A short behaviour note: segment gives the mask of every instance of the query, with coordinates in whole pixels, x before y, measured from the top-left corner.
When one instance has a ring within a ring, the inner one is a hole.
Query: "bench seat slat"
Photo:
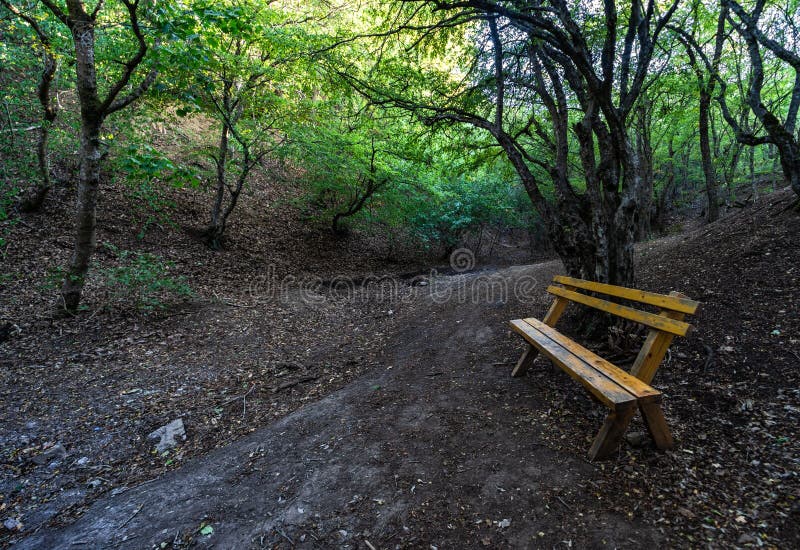
[[[549,337],[523,319],[510,321],[511,327],[542,352],[546,357],[555,362],[573,378],[581,383],[594,395],[609,408],[613,410],[623,410],[635,405],[638,399],[618,384]]]
[[[557,286],[550,285],[547,289],[548,293],[565,298],[573,302],[579,303],[623,318],[643,324],[652,328],[680,336],[684,336],[689,332],[691,325],[685,322],[672,319],[664,316],[638,310],[625,306],[576,292]]]
[[[577,279],[566,276],[556,276],[552,281],[565,285],[646,304],[656,306],[660,308],[687,314],[695,314],[700,304],[696,301],[685,298],[660,294],[602,283]]]
[[[642,402],[660,399],[660,392],[644,382],[594,353],[590,350],[573,341],[553,328],[546,325],[537,319],[527,317],[524,321],[572,353],[578,356],[584,361],[611,379],[627,391],[635,396]]]

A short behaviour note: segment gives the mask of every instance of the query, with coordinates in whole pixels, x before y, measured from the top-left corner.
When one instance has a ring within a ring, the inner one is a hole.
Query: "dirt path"
[[[412,302],[402,309],[402,331],[393,340],[383,365],[322,400],[310,404],[247,437],[192,462],[162,478],[97,502],[79,521],[61,530],[42,531],[22,542],[19,548],[114,547],[139,548],[165,543],[177,548],[191,541],[207,547],[348,547],[353,548],[405,546],[468,547],[643,546],[660,541],[659,531],[615,513],[598,512],[592,486],[601,469],[544,441],[538,424],[550,422],[547,400],[540,399],[550,380],[548,370],[523,380],[511,379],[507,370],[521,348],[504,327],[511,315],[543,310],[542,298],[521,303],[512,294],[542,295],[541,284],[551,279],[556,263],[497,271],[496,275],[457,276],[432,288],[420,287]],[[213,527],[213,535],[200,534],[204,523]],[[576,406],[591,409],[588,400]]]

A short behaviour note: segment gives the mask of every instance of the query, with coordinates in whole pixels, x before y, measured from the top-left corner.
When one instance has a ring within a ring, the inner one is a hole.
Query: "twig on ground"
[[[253,385],[243,396],[242,395],[243,405],[242,417],[243,421],[246,415],[246,399],[248,395],[252,392],[255,387],[254,383]]]
[[[294,541],[279,528],[276,527],[275,529],[279,535],[281,535],[284,539],[288,541],[291,546],[294,547],[295,545]]]
[[[247,392],[242,395],[236,396],[227,400],[222,404],[223,406],[239,399],[242,399],[243,403],[243,407],[242,418],[244,418],[246,413],[246,399],[249,394],[253,391],[256,386],[255,382]]]
[[[120,525],[118,529],[122,529],[125,526],[143,509],[144,505],[144,503],[142,503],[134,512],[131,516]]]

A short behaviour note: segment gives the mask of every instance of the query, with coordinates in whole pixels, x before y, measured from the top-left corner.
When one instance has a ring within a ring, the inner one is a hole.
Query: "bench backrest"
[[[558,285],[550,285],[546,291],[556,297],[544,322],[553,327],[569,302],[579,303],[646,326],[651,329],[639,354],[631,370],[631,374],[644,381],[650,383],[674,336],[686,336],[691,329],[691,325],[683,320],[686,314],[695,314],[701,304],[676,291],[666,295],[557,275],[552,281]],[[658,313],[647,312],[578,292],[582,290],[657,307]]]

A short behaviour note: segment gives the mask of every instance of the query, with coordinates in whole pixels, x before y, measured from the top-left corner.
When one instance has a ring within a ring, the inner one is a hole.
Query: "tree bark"
[[[709,133],[709,114],[711,102],[711,95],[705,86],[701,86],[699,106],[699,135],[700,143],[701,161],[705,182],[705,188],[707,200],[706,222],[711,223],[715,221],[719,218],[719,206],[716,176],[713,164]]]
[[[218,143],[216,160],[216,186],[214,200],[211,213],[211,219],[206,229],[205,234],[208,244],[213,250],[221,249],[224,232],[223,207],[225,195],[227,171],[227,162],[229,143],[229,129],[227,121],[223,120],[221,124],[220,138]]]
[[[100,139],[100,131],[103,121],[103,115],[97,93],[97,81],[95,63],[95,51],[94,22],[84,13],[82,18],[72,21],[72,33],[76,57],[76,80],[81,109],[80,169],[76,209],[76,238],[73,254],[62,287],[63,308],[69,312],[74,312],[79,304],[90,260],[95,248],[96,205],[100,178],[100,166],[102,159]]]
[[[755,203],[758,199],[758,187],[756,178],[755,173],[755,149],[751,147],[749,151],[748,162],[749,174],[752,192],[753,200]]]
[[[653,224],[657,231],[663,232],[665,225],[665,219],[672,193],[675,186],[676,176],[676,172],[674,158],[675,153],[674,146],[674,135],[670,135],[668,143],[668,156],[666,164],[666,179],[661,191],[657,197],[655,212],[653,219]]]
[[[50,121],[43,119],[37,142],[38,169],[40,174],[40,180],[33,188],[28,191],[27,196],[20,202],[20,210],[23,212],[35,212],[40,210],[52,186],[50,175],[49,158],[49,127]]]
[[[100,178],[100,168],[103,155],[100,143],[100,122],[96,121],[91,123],[85,123],[82,130],[80,154],[81,161],[76,210],[76,240],[72,258],[63,283],[62,290],[63,308],[70,312],[75,312],[80,302],[82,290],[96,244],[95,230],[96,226],[96,209]]]
[[[644,94],[638,107],[637,119],[636,142],[639,164],[638,168],[641,181],[637,199],[639,204],[636,216],[636,240],[640,241],[648,237],[651,231],[653,212],[654,179],[653,168],[653,153],[651,141],[650,114],[651,103]]]

